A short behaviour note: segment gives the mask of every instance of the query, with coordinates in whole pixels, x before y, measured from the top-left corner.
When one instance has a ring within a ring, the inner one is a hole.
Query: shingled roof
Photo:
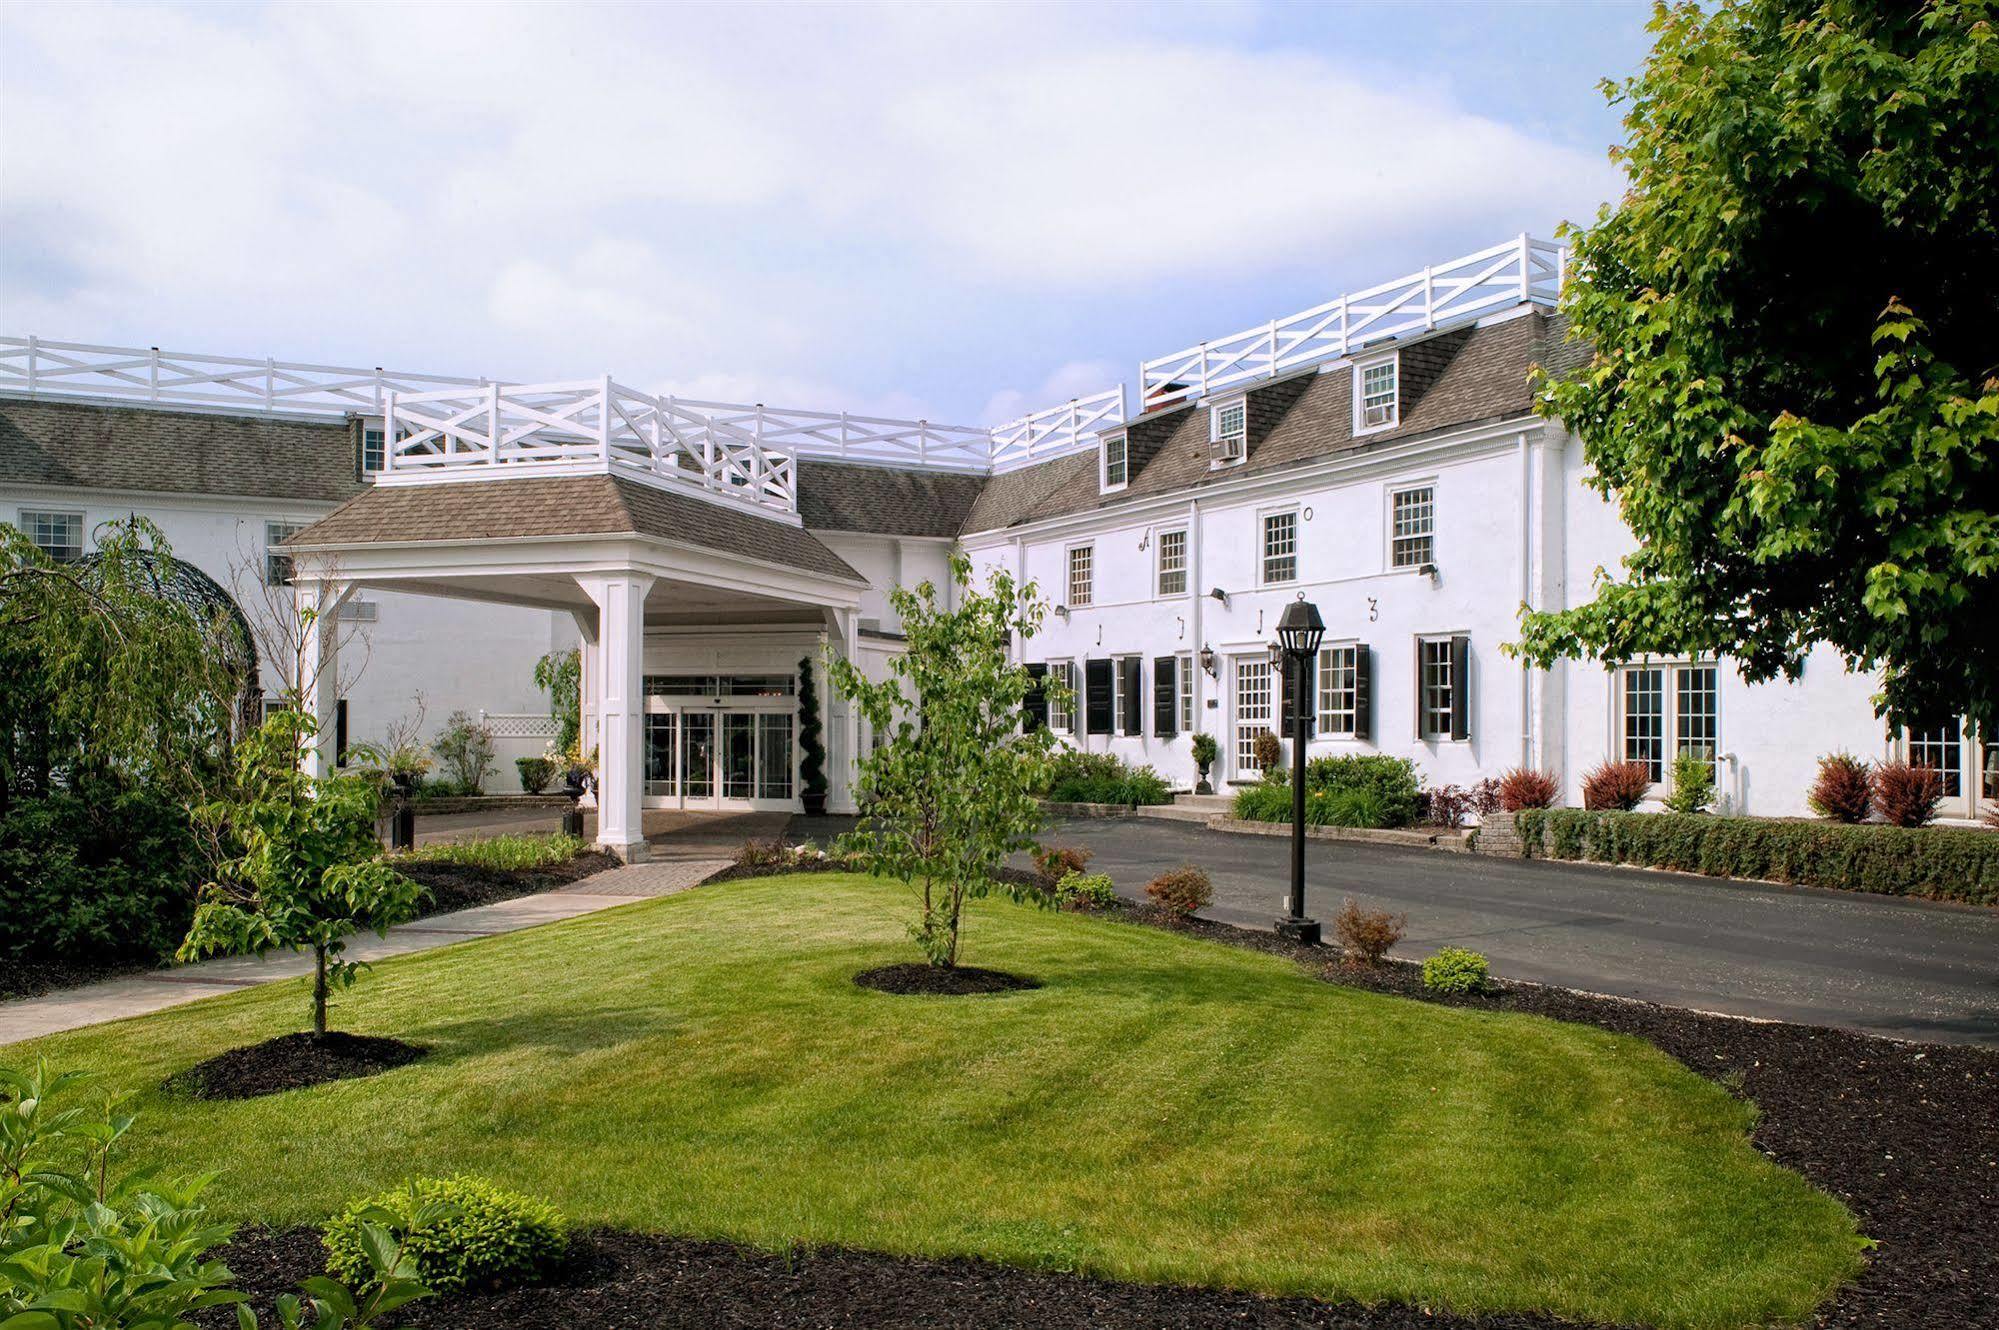
[[[804,526],[816,530],[863,532],[894,536],[953,537],[958,533],[987,479],[983,475],[927,471],[920,472],[801,458],[798,463],[798,508]]]
[[[1537,312],[1485,327],[1460,330],[1403,347],[1403,396],[1400,422],[1395,428],[1358,437],[1353,432],[1351,367],[1266,382],[1249,388],[1247,455],[1241,466],[1210,468],[1208,411],[1188,405],[1150,413],[1132,422],[1127,431],[1134,473],[1126,490],[1101,495],[1094,452],[1069,456],[995,476],[982,492],[961,529],[966,533],[999,529],[1173,492],[1198,493],[1201,489],[1257,473],[1481,423],[1528,415],[1534,408],[1528,373],[1536,363],[1559,373],[1587,359],[1587,348],[1565,341],[1566,321]]]
[[[295,535],[288,543],[298,548],[435,541],[463,542],[564,535],[633,535],[655,538],[807,572],[860,582],[866,579],[806,530],[739,509],[615,475],[524,477],[488,481],[371,487]]]
[[[151,492],[262,497],[336,503],[361,491],[354,432],[347,422],[33,400],[0,399],[0,482]]]

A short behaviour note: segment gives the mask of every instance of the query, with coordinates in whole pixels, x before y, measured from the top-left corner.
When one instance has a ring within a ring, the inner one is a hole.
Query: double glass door
[[[769,707],[750,709],[698,707],[649,697],[646,719],[645,792],[649,805],[669,807],[749,807],[779,805],[789,808],[794,797],[794,711]]]

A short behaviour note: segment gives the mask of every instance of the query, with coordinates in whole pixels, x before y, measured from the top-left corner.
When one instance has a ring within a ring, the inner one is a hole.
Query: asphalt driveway
[[[1756,885],[1679,874],[1314,840],[1307,847],[1307,912],[1329,926],[1344,897],[1409,915],[1406,938],[1394,954],[1418,959],[1447,944],[1486,952],[1499,975],[1746,1016],[1846,1027],[1904,1038],[1999,1045],[1999,911],[1812,889]],[[1280,911],[1289,873],[1286,838],[1213,832],[1194,824],[1130,817],[1063,821],[1049,840],[1087,846],[1097,854],[1090,868],[1110,874],[1121,893],[1138,899],[1147,880],[1166,868],[1190,862],[1208,869],[1216,887],[1212,918],[1267,929]]]

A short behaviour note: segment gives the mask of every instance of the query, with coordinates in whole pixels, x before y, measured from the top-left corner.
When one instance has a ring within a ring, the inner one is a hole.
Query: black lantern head
[[[1301,598],[1285,606],[1277,626],[1277,635],[1285,651],[1297,656],[1311,656],[1318,651],[1325,634],[1325,627],[1317,607]]]

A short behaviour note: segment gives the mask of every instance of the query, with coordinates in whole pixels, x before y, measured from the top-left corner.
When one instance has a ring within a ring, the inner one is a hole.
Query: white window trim
[[[1075,734],[1075,720],[1078,704],[1074,676],[1074,663],[1072,659],[1057,659],[1046,662],[1049,676],[1058,676],[1070,694],[1066,707],[1051,706],[1049,713],[1049,727],[1052,732],[1064,734]],[[1061,723],[1056,723],[1059,715]]]
[[[1438,484],[1435,476],[1399,480],[1385,485],[1383,489],[1383,527],[1382,566],[1385,572],[1393,574],[1419,574],[1424,567],[1436,565],[1438,524]],[[1395,561],[1395,507],[1397,496],[1426,488],[1430,490],[1430,559],[1420,563],[1397,565]]]
[[[1175,653],[1176,668],[1175,703],[1180,733],[1190,736],[1196,732],[1195,719],[1194,677],[1194,655],[1190,652]]]
[[[1247,395],[1242,395],[1215,402],[1209,406],[1210,445],[1221,443],[1220,424],[1223,412],[1233,408],[1240,408],[1243,416],[1243,428],[1239,450],[1235,456],[1226,458],[1218,457],[1211,458],[1210,469],[1242,465],[1247,459]]]
[[[1096,567],[1094,557],[1094,540],[1071,542],[1064,546],[1063,566],[1064,580],[1064,599],[1062,603],[1072,609],[1089,607],[1095,603]],[[1074,553],[1079,550],[1088,550],[1090,554],[1089,590],[1086,599],[1079,601],[1075,599],[1074,590],[1075,583],[1073,565]]]
[[[1100,493],[1112,493],[1124,490],[1129,486],[1131,472],[1128,434],[1124,431],[1109,431],[1100,436],[1098,453]],[[1109,478],[1110,445],[1115,438],[1122,450],[1122,464],[1125,478],[1113,484]]]
[[[360,455],[362,474],[366,476],[378,475],[387,469],[388,436],[385,422],[382,417],[360,417]],[[367,465],[368,455],[367,434],[372,431],[380,435],[382,439],[382,465],[371,468]]]
[[[1353,422],[1353,434],[1357,437],[1379,433],[1397,428],[1400,424],[1401,380],[1398,350],[1354,360],[1352,370]],[[1363,381],[1368,369],[1391,363],[1395,366],[1395,397],[1389,420],[1382,424],[1366,425],[1365,420]]]
[[[1296,585],[1303,580],[1302,554],[1303,550],[1302,528],[1304,524],[1300,505],[1288,503],[1259,508],[1256,513],[1257,553],[1256,567],[1258,587],[1287,587]],[[1270,580],[1266,576],[1268,558],[1266,525],[1269,518],[1289,513],[1293,519],[1292,575],[1289,579]]]
[[[1359,716],[1358,699],[1356,694],[1354,710],[1349,713],[1350,719],[1346,729],[1333,729],[1328,718],[1333,714],[1320,706],[1325,690],[1325,670],[1323,656],[1325,652],[1345,650],[1356,653],[1355,667],[1357,675],[1359,638],[1348,638],[1339,640],[1323,640],[1321,644],[1321,659],[1315,662],[1313,706],[1314,710],[1314,739],[1325,739],[1343,741],[1357,741]]]
[[[1157,599],[1175,598],[1187,595],[1192,589],[1190,562],[1189,529],[1183,525],[1173,525],[1155,529],[1153,536],[1155,553],[1154,560],[1154,594]],[[1163,579],[1167,571],[1163,566],[1163,556],[1166,538],[1170,535],[1181,536],[1181,563],[1178,571],[1182,578],[1183,586],[1179,592],[1167,592],[1163,586]]]
[[[1447,649],[1454,638],[1463,634],[1455,632],[1417,634],[1418,654],[1417,686],[1419,693],[1419,712],[1426,726],[1431,718],[1422,673],[1422,652],[1425,646],[1442,644]],[[1442,729],[1433,731],[1420,728],[1416,736],[1416,742],[1431,745],[1457,744],[1468,746],[1472,739],[1455,739],[1451,732],[1451,721],[1447,715]],[[1453,677],[1450,684],[1454,708],[1459,689],[1465,686],[1466,680]]]
[[[1632,761],[1627,746],[1627,691],[1624,676],[1636,669],[1655,669],[1661,671],[1661,777],[1649,789],[1648,798],[1661,798],[1672,789],[1672,768],[1679,751],[1678,737],[1680,728],[1678,670],[1693,668],[1711,668],[1715,671],[1714,746],[1711,762],[1715,772],[1717,798],[1722,794],[1722,759],[1725,751],[1726,719],[1719,661],[1706,657],[1646,657],[1615,665],[1611,671],[1611,751],[1616,761]]]
[[[80,559],[89,553],[90,532],[84,512],[63,508],[43,506],[24,506],[16,511],[16,527],[34,545],[33,518],[44,517],[71,519],[75,521],[78,534],[78,540],[75,557]]]
[[[1959,793],[1955,796],[1945,795],[1938,811],[1939,816],[1953,819],[1983,816],[1982,803],[1991,802],[1982,795],[1984,738],[1967,716],[1956,717],[1959,731],[1956,766]],[[1913,727],[1906,727],[1890,741],[1896,761],[1911,761]]]
[[[265,535],[263,581],[269,587],[292,585],[296,577],[296,564],[292,557],[279,550],[277,546],[306,527],[311,523],[284,520],[266,519],[264,526]],[[271,580],[272,558],[284,558],[292,570],[292,576],[281,582]]]
[[[1143,738],[1148,730],[1145,714],[1148,694],[1143,685],[1145,677],[1144,669],[1145,657],[1139,653],[1126,652],[1112,655],[1112,730],[1110,738]],[[1131,661],[1138,661],[1141,686],[1136,699],[1129,699],[1124,686],[1125,664]],[[1126,716],[1127,701],[1136,706],[1136,716]]]

